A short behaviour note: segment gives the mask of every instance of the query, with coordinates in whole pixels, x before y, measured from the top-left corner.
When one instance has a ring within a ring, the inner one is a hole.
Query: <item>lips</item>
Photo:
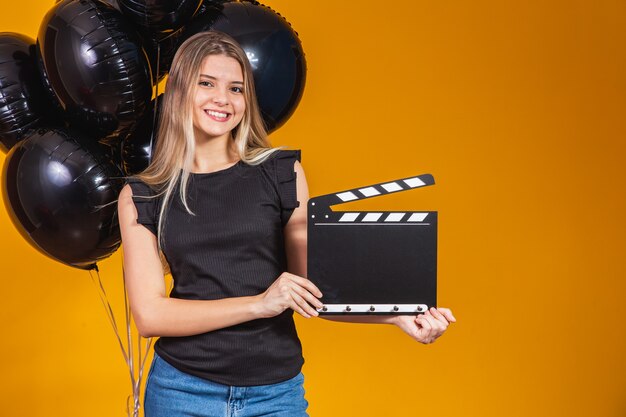
[[[211,110],[204,110],[205,114],[206,114],[212,119],[216,121],[222,122],[226,121],[231,117],[231,113],[221,111]]]

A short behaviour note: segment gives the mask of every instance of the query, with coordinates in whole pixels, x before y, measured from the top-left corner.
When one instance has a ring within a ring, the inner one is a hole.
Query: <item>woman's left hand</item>
[[[432,343],[444,333],[450,323],[457,322],[449,308],[437,308],[433,307],[422,315],[414,316],[396,316],[394,323],[410,336],[419,342],[426,344]]]

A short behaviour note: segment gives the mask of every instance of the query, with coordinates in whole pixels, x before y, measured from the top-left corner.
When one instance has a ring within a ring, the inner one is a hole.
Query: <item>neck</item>
[[[194,172],[210,172],[220,169],[237,162],[240,159],[230,132],[226,135],[209,139],[200,137],[196,134],[196,146],[192,170]]]

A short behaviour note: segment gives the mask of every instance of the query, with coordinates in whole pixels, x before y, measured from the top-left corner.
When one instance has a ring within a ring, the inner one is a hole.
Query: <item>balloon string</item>
[[[139,364],[138,376],[134,380],[134,364],[132,356],[131,359],[131,380],[133,392],[132,396],[134,397],[133,416],[138,417],[139,408],[141,407],[140,401],[141,393],[141,382],[143,378],[144,369],[148,355],[152,342],[152,337],[146,338],[145,351],[145,355],[143,355],[141,340],[141,335],[137,332],[137,353],[138,357],[137,364]],[[124,285],[124,298],[126,315],[128,340],[129,346],[132,346],[132,337],[131,330],[132,316],[127,292],[124,266],[122,266]]]
[[[128,356],[119,334],[114,314],[103,286],[99,272],[96,269],[96,273],[99,283],[99,287],[96,283],[93,275],[91,270],[89,270],[90,275],[94,284],[95,285],[104,308],[115,335],[122,351],[122,353],[127,364],[128,364]]]
[[[156,66],[156,70],[154,75],[153,73],[156,89],[156,97],[158,97],[158,86],[160,67],[160,47],[161,43],[157,41],[157,51]]]
[[[125,274],[122,266],[123,276],[123,281],[124,303],[125,319],[127,331],[127,342],[130,352],[132,352],[131,325],[130,312],[125,281]],[[135,369],[134,368],[133,356],[132,353],[129,357],[129,365],[131,372],[131,380],[134,385],[134,373],[131,371]]]
[[[131,354],[129,358],[129,368],[132,390],[131,396],[134,397],[133,412],[133,416],[137,417],[138,412],[138,408],[137,399],[135,396],[135,383],[134,368],[133,353],[134,353],[131,336],[131,324],[129,306],[126,287],[125,272],[122,265],[123,286],[124,298],[124,306],[125,318],[127,333],[127,341]],[[131,415],[130,414],[129,404],[127,399],[127,414]]]
[[[98,281],[97,285],[91,270],[89,270],[90,275],[98,293],[121,350],[125,361],[129,371],[132,389],[132,393],[127,398],[126,405],[127,417],[139,417],[139,410],[141,406],[140,400],[141,396],[141,383],[144,373],[144,369],[150,348],[152,344],[152,338],[146,338],[145,349],[145,355],[141,343],[141,335],[137,334],[137,351],[138,359],[136,363],[134,360],[135,350],[132,341],[132,316],[127,292],[124,268],[122,267],[124,283],[124,297],[125,319],[127,338],[127,346],[125,347],[121,337],[119,331],[113,310],[109,301],[97,267],[95,269]],[[138,375],[135,377],[136,364],[139,364]],[[131,410],[131,402],[132,404],[132,413]]]
[[[160,67],[160,43],[157,43],[156,75],[154,73],[155,95],[153,107],[153,118],[152,133],[150,139],[150,163],[153,157],[153,143],[155,139],[155,135],[157,134],[156,130],[157,116],[158,108],[159,86],[159,82],[158,78]]]

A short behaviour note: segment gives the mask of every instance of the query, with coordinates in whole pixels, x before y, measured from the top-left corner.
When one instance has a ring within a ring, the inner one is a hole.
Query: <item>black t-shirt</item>
[[[205,174],[190,174],[187,199],[189,207],[196,215],[189,214],[181,203],[177,187],[168,208],[163,229],[162,250],[169,264],[175,282],[170,298],[212,300],[224,298],[256,295],[265,291],[286,269],[286,260],[283,229],[295,207],[299,205],[296,196],[296,174],[293,168],[295,161],[301,158],[299,150],[281,151],[272,154],[265,162],[255,166],[240,162],[224,170]],[[155,343],[155,351],[166,361],[181,371],[222,384],[242,386],[272,384],[292,378],[300,372],[304,360],[293,320],[293,311],[289,309],[276,317],[251,321],[198,335],[179,337],[162,337]],[[156,194],[144,183],[133,178],[129,180],[138,214],[138,221],[156,234],[161,198],[148,199],[140,197]]]

